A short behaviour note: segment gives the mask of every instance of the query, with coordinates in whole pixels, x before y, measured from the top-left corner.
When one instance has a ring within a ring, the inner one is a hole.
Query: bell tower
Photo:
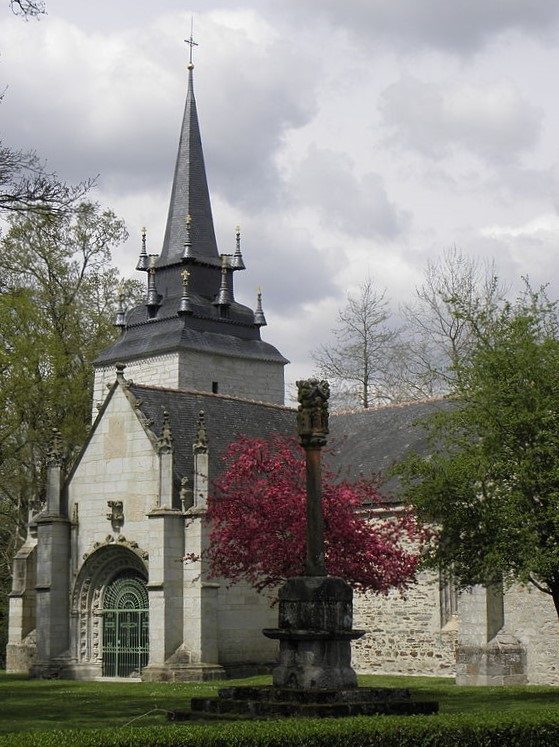
[[[253,400],[284,404],[284,367],[287,361],[276,348],[261,339],[260,328],[266,324],[259,291],[255,311],[235,301],[234,274],[246,270],[241,248],[241,231],[236,228],[232,251],[219,253],[215,234],[193,83],[192,47],[196,45],[191,35],[186,98],[164,238],[160,254],[149,253],[147,234],[143,229],[140,253],[136,269],[147,274],[145,303],[127,311],[121,301],[115,324],[120,330],[120,338],[95,360],[94,406],[105,398],[105,384],[112,382],[115,362],[126,362],[127,373],[134,382],[176,389],[190,389],[242,397]]]

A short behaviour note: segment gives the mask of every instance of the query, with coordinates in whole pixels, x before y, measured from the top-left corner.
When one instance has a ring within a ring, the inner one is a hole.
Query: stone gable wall
[[[433,574],[421,573],[417,583],[402,595],[394,590],[386,596],[370,594],[354,594],[354,628],[367,630],[367,634],[352,644],[352,660],[354,668],[361,673],[375,673],[444,676],[454,676],[455,666],[455,650],[458,622],[454,619],[441,630],[440,617],[439,580]]]
[[[77,566],[81,565],[83,553],[90,553],[95,542],[104,543],[108,536],[118,537],[106,516],[109,511],[107,504],[109,500],[123,500],[124,522],[119,533],[129,541],[136,541],[142,549],[148,545],[148,523],[146,515],[157,503],[159,470],[158,458],[148,438],[124,393],[117,388],[70,482],[68,505],[69,516],[74,516],[74,503],[78,505],[79,526],[75,551],[77,555]]]

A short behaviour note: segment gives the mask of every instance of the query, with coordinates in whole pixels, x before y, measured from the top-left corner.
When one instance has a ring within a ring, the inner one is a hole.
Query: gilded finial
[[[189,279],[191,274],[188,270],[184,269],[181,273],[181,278],[184,286],[188,285]]]

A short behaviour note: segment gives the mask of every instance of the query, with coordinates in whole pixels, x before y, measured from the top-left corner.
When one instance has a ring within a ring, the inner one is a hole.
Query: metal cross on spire
[[[193,66],[193,47],[199,45],[193,39],[193,17],[191,17],[191,29],[190,38],[183,40],[190,46],[189,53],[189,66]]]

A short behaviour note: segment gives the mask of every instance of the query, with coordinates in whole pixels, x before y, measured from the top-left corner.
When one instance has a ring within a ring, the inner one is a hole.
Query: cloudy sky
[[[237,275],[237,298],[253,307],[257,285],[262,287],[268,325],[263,334],[292,361],[286,376],[291,380],[312,373],[311,350],[328,339],[338,309],[368,274],[388,292],[396,315],[399,303],[410,299],[426,262],[454,244],[471,256],[494,259],[499,273],[512,283],[526,273],[536,282],[550,281],[552,297],[559,296],[559,192],[557,72],[559,68],[559,3],[554,0],[148,0],[47,0],[48,16],[27,23],[11,15],[7,0],[0,0],[0,85],[8,87],[0,111],[0,134],[11,147],[35,148],[61,176],[73,181],[100,174],[96,196],[125,219],[132,238],[113,258],[125,274],[133,274],[142,224],[147,226],[150,252],[160,252],[185,93],[187,49],[191,13],[195,23],[195,88],[220,251],[232,251],[235,224],[241,224],[247,272]]]

